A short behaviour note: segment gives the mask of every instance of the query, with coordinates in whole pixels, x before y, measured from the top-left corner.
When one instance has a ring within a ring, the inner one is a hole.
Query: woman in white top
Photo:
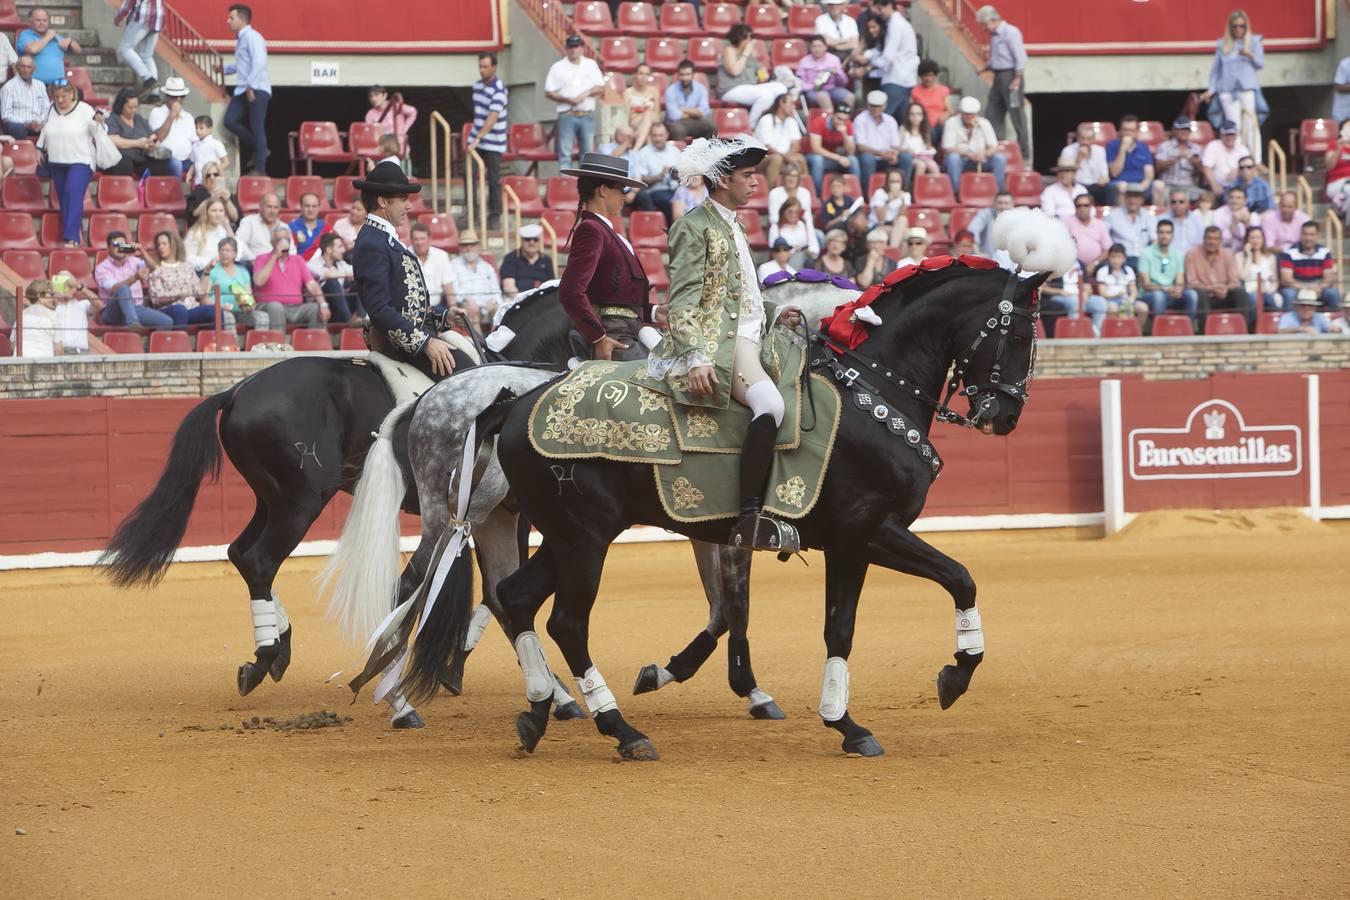
[[[661,118],[662,97],[657,90],[652,68],[645,62],[639,65],[634,75],[633,85],[626,88],[623,93],[624,103],[628,113],[628,123],[635,133],[634,150],[642,148],[647,142],[652,125]]]
[[[900,152],[909,154],[913,160],[913,172],[915,176],[923,174],[941,174],[941,169],[936,160],[936,150],[933,145],[926,111],[921,104],[915,102],[910,104],[904,117],[900,124]]]
[[[1280,309],[1282,298],[1278,291],[1278,257],[1268,246],[1263,230],[1257,226],[1247,229],[1242,248],[1236,255],[1238,273],[1249,296],[1255,299],[1260,297],[1261,303],[1260,309]]]
[[[185,242],[187,259],[198,274],[206,274],[217,261],[219,244],[222,239],[234,236],[230,226],[224,201],[218,197],[214,197],[199,205],[194,223],[188,229]]]
[[[62,342],[57,339],[57,315],[55,311],[57,299],[50,281],[46,279],[36,279],[28,284],[25,293],[27,303],[22,312],[22,356],[26,358],[41,358],[62,355],[63,350]]]
[[[803,268],[807,260],[820,254],[816,231],[812,224],[803,219],[803,207],[795,197],[788,197],[780,208],[778,220],[770,226],[768,240],[771,246],[781,236],[792,246],[793,251],[788,264],[795,269]]]
[[[809,219],[813,217],[811,192],[801,184],[801,169],[795,164],[790,163],[783,168],[781,185],[773,188],[768,195],[768,218],[770,222],[778,221],[778,215],[782,205],[788,197],[795,197],[802,206],[805,218]]]
[[[897,247],[908,232],[909,222],[907,214],[911,201],[909,193],[904,190],[902,173],[892,170],[886,174],[885,186],[875,191],[870,200],[870,223],[873,228],[880,228],[888,232],[888,246]]]
[[[103,126],[103,116],[88,104],[78,100],[75,88],[63,79],[54,82],[53,103],[37,143],[38,150],[45,150],[48,169],[52,176],[53,202],[59,202],[63,241],[66,247],[80,247],[85,196],[95,168],[94,136]]]

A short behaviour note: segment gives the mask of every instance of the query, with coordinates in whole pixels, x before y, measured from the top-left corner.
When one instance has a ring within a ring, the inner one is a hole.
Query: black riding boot
[[[778,425],[770,414],[762,414],[751,421],[743,448],[740,465],[740,487],[741,501],[738,520],[733,528],[729,543],[733,546],[787,552],[800,551],[800,539],[795,527],[763,513],[764,495],[773,460],[774,446]]]

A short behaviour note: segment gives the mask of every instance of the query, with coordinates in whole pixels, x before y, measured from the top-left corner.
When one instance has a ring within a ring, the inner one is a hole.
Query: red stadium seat
[[[0,249],[37,249],[39,245],[38,237],[34,227],[32,215],[27,212],[20,211],[0,210]]]
[[[182,180],[173,176],[151,176],[145,180],[145,206],[146,210],[184,214],[186,209],[186,199]]]
[[[531,176],[510,175],[504,177],[501,183],[503,188],[510,187],[520,200],[521,206],[521,214],[528,218],[537,218],[544,209],[544,204],[540,198],[540,187],[537,179]]]
[[[994,205],[995,198],[998,192],[995,176],[988,172],[968,172],[963,174],[960,179],[960,201],[963,206],[978,208],[990,207]]]
[[[575,210],[579,202],[576,177],[560,175],[550,177],[547,182],[546,195],[546,203],[549,208]]]
[[[276,186],[272,179],[263,175],[244,175],[239,178],[236,188],[236,194],[239,200],[241,212],[246,214],[257,212],[262,198],[265,194],[277,192]]]
[[[101,250],[106,248],[108,235],[115,231],[119,231],[126,235],[128,240],[134,239],[135,232],[128,217],[120,212],[94,212],[89,219],[89,244]]]
[[[183,331],[166,330],[152,332],[149,339],[149,353],[185,353],[192,352],[193,347],[192,342],[187,333]]]
[[[745,22],[756,36],[778,37],[785,33],[782,11],[775,5],[770,3],[764,3],[748,6],[745,11]]]
[[[298,135],[298,143],[299,159],[306,161],[306,172],[311,175],[313,162],[330,163],[351,163],[354,159],[353,153],[344,147],[336,123],[329,121],[306,121],[301,123]],[[293,172],[295,159],[292,162]]]
[[[1029,169],[1020,149],[1020,145],[1014,140],[999,141],[998,150],[1005,158],[1007,172],[1022,172]]]
[[[1189,337],[1194,335],[1194,329],[1190,316],[1175,314],[1166,314],[1155,317],[1152,324],[1152,337]]]
[[[1278,322],[1282,314],[1279,310],[1272,311],[1262,311],[1257,314],[1256,327],[1256,333],[1264,335],[1278,333]]]
[[[918,208],[911,208],[908,213],[911,227],[925,227],[931,241],[935,243],[949,243],[950,239],[946,228],[943,224],[940,212],[934,209]]]
[[[546,238],[550,227],[556,236],[557,248],[559,252],[567,252],[570,245],[570,234],[578,216],[575,209],[568,210],[558,209],[545,209],[540,217],[542,223],[546,225],[545,232]]]
[[[722,36],[734,25],[742,22],[742,13],[741,6],[733,3],[715,3],[704,7],[704,25],[703,32],[709,35]]]
[[[556,159],[556,153],[546,136],[542,125],[538,123],[517,123],[509,125],[509,146],[513,157],[530,161],[549,161]]]
[[[600,43],[600,50],[604,69],[617,71],[625,73],[631,73],[635,71],[639,62],[636,40],[631,37],[619,36],[604,38]]]
[[[1197,121],[1193,121],[1191,129],[1192,138],[1192,142],[1202,147],[1215,139],[1216,136],[1212,125],[1207,120],[1201,120]]]
[[[40,242],[43,247],[55,248],[64,246],[60,216],[59,212],[45,212],[41,216]]]
[[[10,357],[14,355],[14,347],[8,334],[4,332],[0,331],[0,357]]]
[[[1053,335],[1055,339],[1082,338],[1090,339],[1095,337],[1090,318],[1083,317],[1074,318],[1062,317],[1054,322]]]
[[[803,39],[794,37],[775,40],[772,45],[771,58],[773,66],[785,65],[795,70],[799,61],[807,54],[808,50],[807,42]]]
[[[672,73],[677,71],[678,65],[684,56],[682,42],[677,38],[649,38],[646,45],[645,58],[646,62],[655,72]]]
[[[1042,188],[1042,178],[1039,173],[1032,171],[1010,172],[1006,175],[1005,183],[1008,192],[1012,194],[1015,206],[1028,206],[1039,207]]]
[[[652,287],[660,292],[668,289],[670,283],[667,271],[663,261],[661,251],[655,248],[645,247],[637,249],[637,254]]]
[[[46,277],[45,259],[40,251],[34,249],[22,250],[11,249],[0,252],[0,260],[11,269],[25,282]]]
[[[713,118],[719,137],[727,137],[749,133],[750,129],[748,109],[738,106],[731,106],[712,110]]]
[[[821,8],[813,4],[802,4],[788,7],[787,29],[791,34],[805,39],[811,37],[815,32],[815,21],[821,13]]]
[[[104,174],[97,180],[96,195],[97,204],[99,209],[138,212],[143,209],[139,196],[137,180],[131,177]]]
[[[238,352],[237,334],[227,330],[216,331],[209,329],[198,331],[195,336],[195,352]]]
[[[695,6],[690,3],[667,2],[662,4],[660,14],[660,32],[667,35],[682,36],[693,36],[702,34],[703,30],[699,25]]]
[[[457,253],[459,248],[459,233],[456,221],[452,215],[446,215],[427,213],[418,217],[418,222],[427,226],[430,232],[429,236],[431,245],[452,254]]]
[[[619,5],[617,18],[615,25],[620,34],[638,37],[658,34],[660,30],[658,19],[655,8],[651,3],[643,2],[624,2]]]
[[[670,84],[672,77],[669,73],[657,71],[645,76],[635,76],[634,84],[636,86],[640,84],[649,84],[654,87],[657,95],[663,97],[666,89]]]
[[[1170,134],[1161,121],[1154,120],[1140,121],[1139,130],[1139,140],[1149,147],[1150,151],[1156,150],[1157,146],[1169,138]]]
[[[759,213],[750,209],[744,209],[739,212],[739,218],[746,231],[749,247],[753,250],[768,250],[768,242],[766,233],[763,229]]]
[[[855,197],[862,197],[862,190],[860,179],[856,174],[850,173],[843,173],[843,176],[847,195]],[[865,205],[870,199],[870,197],[863,197]]]
[[[296,351],[305,352],[331,352],[333,348],[332,337],[325,328],[299,328],[291,334],[291,345]]]
[[[1312,159],[1336,146],[1339,125],[1335,119],[1303,119],[1297,132],[1291,131],[1291,146],[1296,149],[1295,158],[1301,158],[1304,170],[1308,170]],[[1293,140],[1297,134],[1297,141]]]
[[[697,70],[704,72],[714,72],[719,65],[721,40],[709,37],[695,37],[689,39],[687,47],[687,56],[694,64]]]
[[[620,34],[613,21],[608,4],[602,0],[583,0],[574,5],[572,15],[573,24],[577,31],[590,36],[600,37]]]
[[[1205,336],[1228,335],[1248,335],[1248,330],[1245,317],[1238,313],[1219,312],[1207,314],[1204,324],[1204,332]]]
[[[1143,336],[1139,320],[1133,317],[1126,318],[1115,316],[1104,320],[1101,333],[1102,338],[1137,338]]]
[[[49,207],[45,189],[37,175],[20,175],[14,174],[3,180],[3,186],[0,190],[0,205],[9,210],[23,210],[34,213],[46,211]],[[53,195],[53,201],[58,199]]]
[[[876,172],[870,177],[868,186],[866,198],[870,201],[871,196],[878,190],[884,190],[888,172]]]
[[[101,334],[101,340],[112,350],[118,354],[142,354],[146,352],[143,340],[139,333],[129,330],[111,330]]]
[[[245,351],[251,350],[260,344],[285,344],[285,332],[281,330],[265,329],[258,329],[254,328],[247,333],[245,341]]]
[[[635,211],[630,215],[629,230],[629,238],[635,249],[654,249],[659,252],[667,249],[667,236],[664,216],[660,212],[650,211]]]
[[[921,174],[914,177],[913,201],[916,206],[933,208],[942,211],[950,210],[956,206],[956,199],[952,189],[950,179],[944,174]]]
[[[334,198],[333,202],[334,208],[343,212],[348,211],[359,197],[359,193],[353,186],[357,176],[344,175],[337,177],[334,181]]]
[[[339,346],[339,350],[348,351],[360,351],[365,352],[368,348],[365,341],[364,332],[362,328],[352,327],[342,329]]]
[[[89,256],[85,251],[77,249],[57,249],[50,252],[47,264],[49,273],[55,274],[66,271],[82,282],[92,287],[92,264]]]
[[[356,159],[375,160],[380,158],[384,155],[379,148],[379,142],[383,130],[381,126],[360,121],[351,123],[348,133],[348,146],[351,153]]]
[[[318,176],[297,176],[287,178],[284,202],[284,208],[296,210],[300,209],[300,198],[307,193],[313,193],[317,195],[320,201],[320,208],[324,210],[331,209],[323,179]]]
[[[14,174],[35,174],[40,158],[34,141],[24,140],[3,145],[3,155],[8,156],[14,163]]]
[[[1116,138],[1117,134],[1116,126],[1112,122],[1097,121],[1093,122],[1081,123],[1092,126],[1093,132],[1093,143],[1103,146]]]
[[[79,91],[84,101],[95,107],[105,107],[111,105],[111,99],[100,95],[97,91],[88,69],[82,66],[67,68],[67,81]]]
[[[172,214],[164,212],[157,212],[143,214],[139,219],[137,225],[137,242],[144,247],[151,247],[157,234],[167,231],[182,235],[176,220]]]
[[[1039,317],[1035,319],[1035,334],[1038,339],[1046,339],[1047,336],[1043,319]]]

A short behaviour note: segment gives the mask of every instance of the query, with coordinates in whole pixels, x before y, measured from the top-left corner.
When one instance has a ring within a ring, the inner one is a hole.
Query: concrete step
[[[96,85],[118,86],[134,84],[136,80],[135,75],[129,67],[119,66],[108,66],[90,67],[89,72],[92,82]]]
[[[19,17],[26,21],[34,7],[43,7],[49,14],[52,26],[63,34],[72,29],[80,29],[82,25],[82,7],[78,5],[52,5],[43,3],[38,0],[17,0],[16,6]]]

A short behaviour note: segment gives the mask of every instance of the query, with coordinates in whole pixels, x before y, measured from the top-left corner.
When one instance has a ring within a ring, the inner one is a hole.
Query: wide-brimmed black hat
[[[589,152],[582,155],[579,167],[560,168],[560,174],[573,176],[578,178],[587,177],[620,184],[638,189],[648,186],[643,182],[630,177],[628,162],[622,158],[600,153]]]
[[[420,193],[422,184],[410,182],[402,168],[394,162],[384,161],[376,165],[364,179],[353,181],[353,187],[358,191],[367,191],[384,195],[408,195]]]

